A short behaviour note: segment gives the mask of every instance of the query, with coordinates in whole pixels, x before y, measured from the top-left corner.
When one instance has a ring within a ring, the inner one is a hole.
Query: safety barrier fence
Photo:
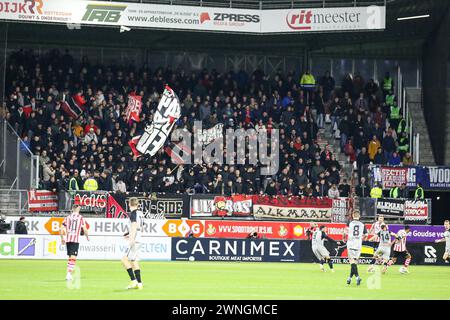
[[[15,214],[33,213],[37,214],[56,213],[63,216],[72,209],[73,204],[79,204],[83,214],[109,218],[127,218],[130,210],[128,202],[131,197],[137,197],[140,201],[140,208],[148,219],[209,219],[232,220],[277,221],[309,221],[343,223],[347,221],[353,209],[359,209],[364,220],[372,220],[378,215],[382,215],[391,221],[404,222],[415,224],[425,224],[431,222],[432,211],[430,199],[416,200],[399,198],[395,199],[385,198],[378,199],[366,198],[342,198],[283,196],[247,195],[242,194],[230,196],[207,194],[161,194],[129,193],[98,191],[64,191],[57,193],[41,190],[31,190],[24,196],[23,191],[17,191],[26,201],[22,200],[21,204],[5,211],[6,213]],[[11,195],[16,191],[10,190]]]

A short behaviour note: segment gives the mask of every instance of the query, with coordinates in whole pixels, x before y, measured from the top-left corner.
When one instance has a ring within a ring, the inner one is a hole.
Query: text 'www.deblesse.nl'
[[[279,319],[279,310],[278,305],[274,304],[219,304],[208,306],[192,306],[180,304],[170,308],[170,319],[227,319],[235,317],[253,319]]]

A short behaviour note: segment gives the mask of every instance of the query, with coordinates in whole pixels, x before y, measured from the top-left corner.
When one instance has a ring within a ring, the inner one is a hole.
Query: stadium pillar
[[[445,160],[450,154],[446,154],[447,146],[450,142],[446,135],[450,133],[450,129],[446,121],[442,121],[450,112],[446,107],[447,69],[450,45],[449,43],[450,33],[450,7],[447,6],[435,28],[426,39],[423,46],[422,61],[422,67],[423,105],[425,117],[436,162],[437,165],[445,165]]]
[[[0,80],[0,96],[1,100],[0,109],[0,117],[4,117],[2,110],[4,102],[6,101],[5,98],[6,93],[5,92],[6,69],[7,67],[6,63],[7,53],[8,30],[9,26],[8,23],[1,23],[0,26],[0,57],[1,61],[0,66],[0,75],[1,73]]]

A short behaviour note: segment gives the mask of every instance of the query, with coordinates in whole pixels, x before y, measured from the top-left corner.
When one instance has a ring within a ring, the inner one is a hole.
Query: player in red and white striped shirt
[[[392,257],[388,263],[389,266],[392,265],[396,263],[398,257],[400,256],[404,258],[404,270],[407,274],[409,272],[408,269],[412,257],[411,255],[408,251],[406,247],[406,241],[407,235],[410,231],[410,227],[406,225],[403,230],[401,230],[395,235],[396,239],[394,243],[393,253]]]
[[[84,217],[80,213],[80,206],[75,204],[72,208],[72,213],[64,219],[60,233],[61,237],[61,242],[64,246],[65,243],[67,248],[68,259],[66,280],[72,280],[72,273],[75,267],[79,246],[79,236],[83,232],[89,242],[88,232],[85,221]]]

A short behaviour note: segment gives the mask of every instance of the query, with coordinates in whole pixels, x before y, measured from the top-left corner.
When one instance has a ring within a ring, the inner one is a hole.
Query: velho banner
[[[299,241],[293,240],[272,240],[250,239],[209,239],[205,238],[201,239],[189,238],[172,238],[172,260],[209,261],[270,262],[299,262],[300,247]]]
[[[67,259],[67,253],[66,246],[61,244],[61,240],[59,236],[44,236],[36,235],[32,236],[0,235],[0,258],[11,259]],[[121,236],[112,237],[96,236],[92,236],[88,242],[84,237],[80,237],[79,253],[78,256],[80,259],[93,260],[120,260],[126,253],[128,249],[128,242]],[[143,239],[140,248],[140,258],[143,260],[170,260],[171,256],[171,239],[166,237],[148,237]]]
[[[105,214],[107,209],[108,199],[108,192],[104,191],[77,191],[73,196],[73,203],[81,206],[80,212],[85,213],[92,213]]]
[[[419,166],[397,167],[371,166],[371,170],[374,182],[383,184],[383,188],[390,188],[396,183],[404,183],[411,188],[416,188],[419,182],[425,190],[446,190],[450,189],[450,167],[441,167],[433,166],[427,167]]]
[[[0,20],[27,21],[39,23],[53,23],[122,26],[145,28],[172,29],[250,33],[299,32],[314,32],[338,30],[373,30],[385,28],[385,8],[380,6],[336,8],[321,8],[286,10],[265,10],[245,9],[166,5],[118,2],[73,0],[69,1],[53,0],[8,0],[0,2]]]

